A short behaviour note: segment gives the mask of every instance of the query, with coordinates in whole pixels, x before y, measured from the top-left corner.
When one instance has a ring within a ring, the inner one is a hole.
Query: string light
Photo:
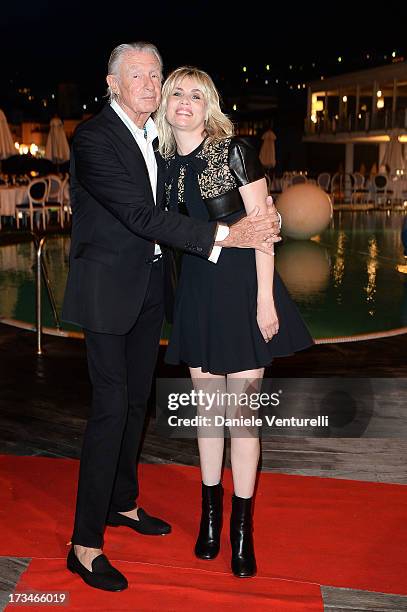
[[[292,90],[296,90],[307,89],[308,83],[303,82],[304,76],[309,81],[319,79],[321,81],[325,81],[325,76],[317,73],[305,74],[305,72],[311,72],[311,66],[314,70],[329,71],[333,69],[333,76],[335,72],[334,64],[343,66],[345,61],[347,65],[351,64],[355,65],[358,58],[346,57],[339,54],[335,54],[329,58],[322,58],[303,65],[286,64],[285,69],[290,71],[290,80],[284,80],[284,66],[272,65],[268,63],[263,65],[263,69],[252,66],[251,81],[252,86],[256,83],[261,83],[265,86],[269,86],[275,83],[277,85],[285,83],[286,88]],[[380,62],[394,61],[392,62],[403,61],[406,54],[406,49],[394,49],[386,54],[378,54],[364,51],[360,54],[358,63],[362,69],[362,62],[370,60],[370,65],[380,65]],[[41,99],[40,96],[38,101],[44,109],[50,104],[50,100],[55,101],[56,97],[56,93],[49,93],[49,99]],[[28,88],[22,89],[18,89],[18,91],[25,94],[27,99],[31,102],[36,99]],[[244,83],[249,84],[248,73],[248,65],[240,66],[240,68],[244,75]],[[280,72],[279,78],[270,79],[271,75],[264,76],[264,69],[267,73],[274,72]],[[378,103],[383,97],[383,91],[379,89],[376,93]],[[99,97],[93,96],[94,103],[98,103]],[[344,95],[341,100],[345,103],[349,100]],[[296,76],[301,76],[301,82],[296,82]],[[83,110],[87,110],[87,104],[82,105]],[[383,108],[380,102],[376,108]],[[339,67],[336,69],[338,74],[340,70]],[[355,66],[355,70],[359,69]]]

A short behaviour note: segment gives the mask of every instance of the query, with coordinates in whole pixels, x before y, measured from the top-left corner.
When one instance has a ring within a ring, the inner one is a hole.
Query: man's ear
[[[107,75],[106,77],[106,81],[109,87],[112,92],[117,94],[119,93],[118,88],[118,84],[117,77],[114,75]]]

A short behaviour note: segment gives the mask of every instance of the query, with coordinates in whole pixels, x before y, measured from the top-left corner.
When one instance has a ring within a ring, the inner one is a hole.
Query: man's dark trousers
[[[109,511],[128,511],[135,508],[138,494],[137,459],[145,418],[147,404],[151,389],[152,378],[157,358],[164,313],[163,278],[163,259],[151,263],[151,273],[148,287],[140,314],[131,330],[124,335],[105,334],[85,330],[88,366],[93,391],[92,412],[87,424],[82,449],[74,530],[72,538],[72,543],[95,548],[102,548],[106,519]]]

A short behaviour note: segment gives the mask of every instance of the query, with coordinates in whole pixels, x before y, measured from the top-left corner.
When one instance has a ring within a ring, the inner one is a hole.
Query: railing
[[[36,273],[35,277],[36,283],[36,324],[37,346],[37,355],[43,355],[42,344],[42,280],[44,280],[46,289],[53,313],[56,326],[58,330],[61,328],[60,320],[57,312],[55,300],[43,256],[43,251],[46,240],[45,236],[39,240],[37,235],[32,232],[29,232],[34,242],[36,253]]]
[[[305,134],[333,134],[347,132],[365,132],[381,130],[387,131],[393,129],[407,129],[407,108],[398,110],[393,115],[391,109],[379,110],[373,115],[369,112],[362,113],[361,116],[350,114],[347,116],[336,118],[336,116],[318,116],[316,124],[309,119],[305,119]]]

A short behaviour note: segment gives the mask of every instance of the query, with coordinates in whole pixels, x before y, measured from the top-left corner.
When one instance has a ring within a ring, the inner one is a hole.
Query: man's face
[[[130,116],[141,113],[151,114],[157,109],[161,99],[161,69],[160,64],[157,58],[153,53],[146,51],[128,51],[123,56],[120,66],[118,78],[113,75],[108,75],[107,80],[111,89],[119,93],[119,97],[118,102]]]

